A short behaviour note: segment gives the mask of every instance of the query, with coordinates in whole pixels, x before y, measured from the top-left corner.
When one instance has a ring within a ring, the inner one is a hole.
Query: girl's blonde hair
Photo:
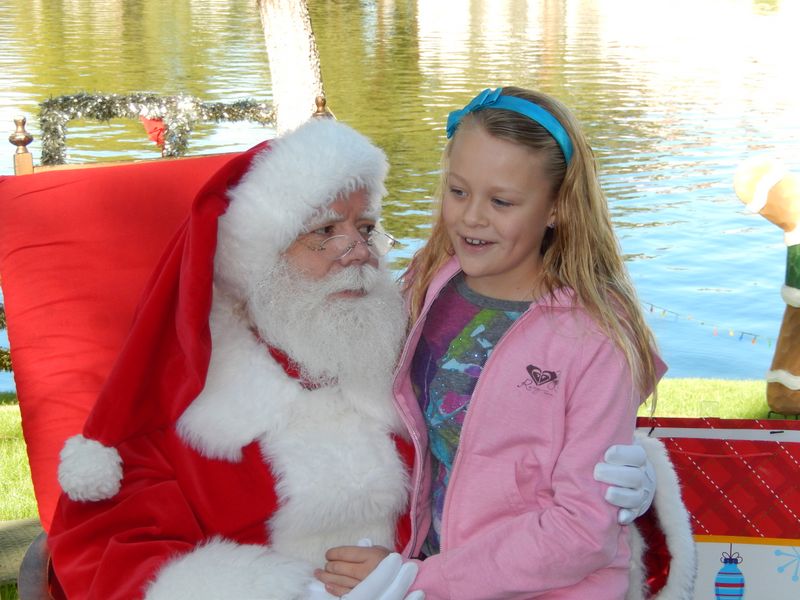
[[[624,353],[638,388],[643,395],[655,391],[657,377],[654,359],[655,339],[646,322],[635,291],[626,269],[612,225],[606,200],[599,183],[594,155],[580,126],[567,108],[558,101],[542,93],[515,87],[505,87],[501,94],[523,98],[546,109],[564,126],[573,144],[574,152],[569,165],[554,138],[540,125],[528,117],[508,110],[487,108],[470,113],[463,118],[458,128],[479,126],[494,137],[524,146],[545,156],[545,172],[552,183],[555,211],[555,228],[547,230],[542,245],[542,273],[539,281],[531,282],[531,286],[550,294],[565,286],[573,289],[579,302]],[[421,313],[427,290],[434,276],[454,252],[441,218],[441,198],[446,186],[449,158],[453,143],[459,133],[457,129],[444,151],[435,220],[429,240],[415,255],[403,279],[403,288],[409,299],[412,324]]]

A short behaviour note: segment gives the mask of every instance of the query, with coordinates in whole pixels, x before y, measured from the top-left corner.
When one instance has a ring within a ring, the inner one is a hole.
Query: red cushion
[[[14,374],[36,498],[43,527],[48,530],[60,489],[56,477],[58,454],[66,438],[80,432],[85,419],[125,337],[141,293],[164,248],[187,215],[194,196],[210,175],[236,154],[210,156],[48,172],[34,175],[0,177],[0,282],[3,291]]]

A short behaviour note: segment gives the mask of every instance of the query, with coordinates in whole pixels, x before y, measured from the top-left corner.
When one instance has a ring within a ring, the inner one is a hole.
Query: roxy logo
[[[526,368],[528,375],[517,387],[525,388],[528,391],[534,393],[542,391],[547,393],[551,393],[555,390],[559,383],[557,371],[547,370],[542,369],[534,365],[528,365]]]

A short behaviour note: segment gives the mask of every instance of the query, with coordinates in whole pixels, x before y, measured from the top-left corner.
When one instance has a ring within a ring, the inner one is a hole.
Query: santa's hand
[[[631,445],[615,445],[609,448],[605,454],[604,461],[595,465],[594,474],[595,480],[611,485],[606,492],[605,499],[610,503],[620,508],[618,515],[618,523],[625,525],[630,524],[636,518],[648,510],[653,500],[656,486],[654,469],[641,445],[635,443]]]
[[[424,600],[424,595],[420,590],[406,595],[416,576],[418,568],[414,562],[403,563],[402,557],[396,553],[392,553],[382,560],[374,570],[360,583],[347,594],[342,596],[342,600]]]

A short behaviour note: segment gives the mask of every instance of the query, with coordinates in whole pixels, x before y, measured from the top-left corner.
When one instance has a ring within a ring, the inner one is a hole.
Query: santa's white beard
[[[386,385],[390,380],[404,336],[406,319],[400,292],[384,267],[377,269],[368,265],[348,267],[320,280],[311,279],[281,259],[253,289],[248,305],[251,318],[265,342],[283,351],[300,366],[302,373],[311,380],[361,386]],[[363,296],[332,297],[336,292],[364,290]]]

